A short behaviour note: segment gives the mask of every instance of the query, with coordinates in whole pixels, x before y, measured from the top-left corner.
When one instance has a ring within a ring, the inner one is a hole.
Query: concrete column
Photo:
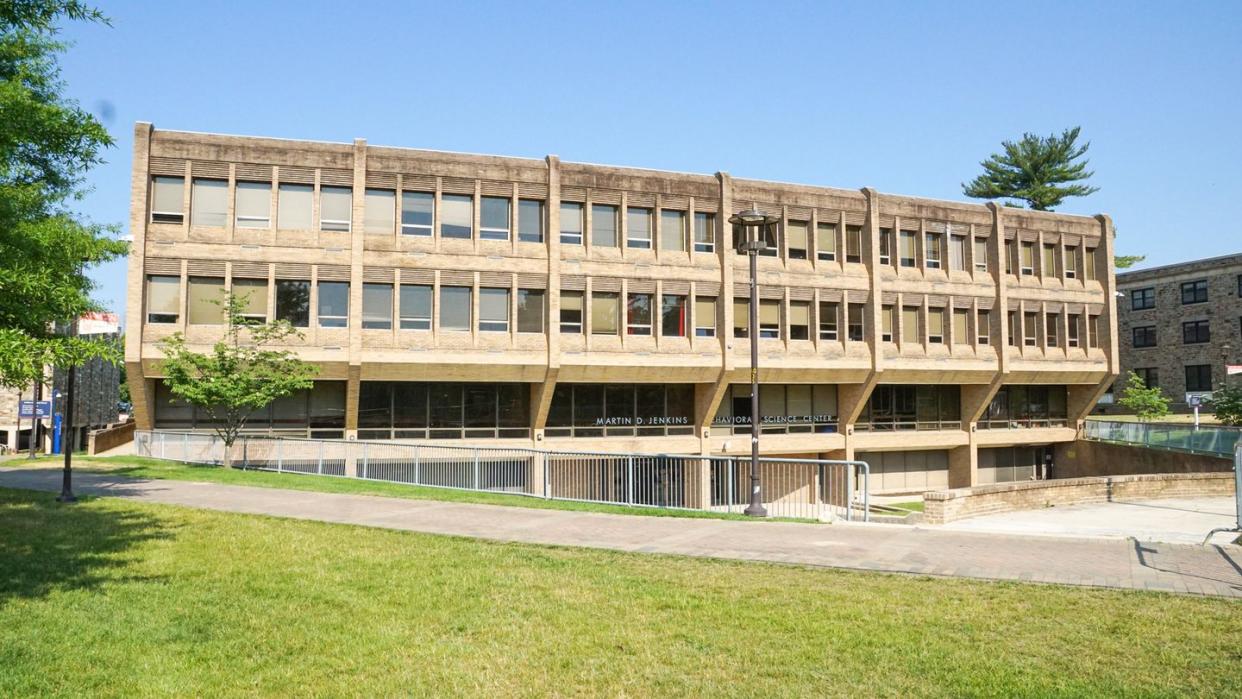
[[[350,364],[348,368],[345,407],[345,439],[355,439],[357,435],[361,366],[357,364]]]
[[[720,271],[720,292],[717,298],[718,304],[717,314],[718,324],[717,337],[722,355],[722,372],[730,372],[734,367],[734,360],[732,351],[733,341],[733,291],[734,265],[738,257],[731,246],[732,232],[728,219],[732,214],[733,202],[732,183],[731,176],[725,172],[715,173],[720,186],[719,210],[717,215],[718,237],[716,248]]]
[[[990,315],[991,327],[990,337],[994,339],[997,354],[998,372],[1004,375],[1008,370],[1008,315],[1007,288],[1004,264],[1004,225],[1000,207],[995,202],[988,202],[987,206],[991,212],[993,221],[993,234],[988,243],[988,264],[995,288],[995,300],[993,311]]]
[[[346,396],[346,438],[356,438],[359,385],[361,370],[362,344],[362,302],[363,294],[365,197],[367,148],[365,139],[355,139],[353,159],[353,182],[351,216],[351,256],[348,318],[349,340],[347,353],[348,369],[348,380]]]
[[[546,454],[542,453],[531,454],[527,462],[527,486],[526,491],[530,494],[538,496],[542,496],[545,488],[545,474]]]
[[[838,412],[839,430],[846,435],[847,450],[850,443],[849,436],[853,434],[854,425],[865,406],[880,377],[878,372],[872,371],[861,384],[844,384],[838,385]]]
[[[863,232],[861,253],[867,266],[870,278],[870,292],[869,299],[864,309],[865,336],[871,356],[873,372],[883,372],[883,357],[881,337],[882,327],[882,278],[880,273],[879,250],[879,220],[880,216],[879,193],[873,188],[863,188],[862,191],[866,199],[868,212]],[[848,293],[843,298],[845,313],[845,326],[841,329],[848,333]],[[843,232],[846,228],[843,220],[838,228]],[[844,250],[840,250],[839,256],[844,255]]]
[[[557,381],[558,368],[549,367],[546,371],[545,380],[541,383],[532,385],[531,398],[531,420],[532,436],[536,442],[541,442],[546,424],[547,417]]]
[[[948,472],[948,484],[950,488],[963,488],[972,487],[977,484],[978,461],[973,432],[970,436],[970,444],[952,448],[948,450],[949,467]]]

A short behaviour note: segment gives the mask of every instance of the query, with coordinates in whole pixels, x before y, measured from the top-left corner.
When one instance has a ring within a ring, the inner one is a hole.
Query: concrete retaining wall
[[[91,431],[88,436],[87,454],[95,455],[112,449],[134,440],[135,422],[131,420],[118,425],[111,425],[105,428]]]
[[[1197,473],[1215,473],[1232,471],[1232,459],[1206,455],[1082,440],[1055,445],[1055,478],[1071,478],[1141,474]]]

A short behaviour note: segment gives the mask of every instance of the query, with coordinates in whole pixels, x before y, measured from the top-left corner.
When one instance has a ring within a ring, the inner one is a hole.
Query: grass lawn
[[[1181,424],[1194,425],[1194,414],[1171,414],[1148,422],[1152,424]],[[1119,414],[1117,415],[1091,415],[1086,418],[1090,420],[1121,422],[1139,422],[1137,416],[1132,414]],[[1217,425],[1221,422],[1211,413],[1201,410],[1199,422],[1203,425]]]
[[[920,500],[915,501],[889,503],[889,506],[898,508],[914,512],[924,512],[924,501]]]
[[[1242,685],[1242,604],[1224,600],[1160,594],[914,577],[498,543],[95,498],[70,506],[57,505],[50,494],[0,489],[0,696],[61,695],[352,695],[864,696],[955,695],[1089,696],[1228,695]]]

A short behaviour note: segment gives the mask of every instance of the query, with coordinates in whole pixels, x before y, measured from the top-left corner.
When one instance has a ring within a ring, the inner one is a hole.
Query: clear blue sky
[[[1242,3],[826,3],[477,3],[302,2],[103,2],[114,27],[68,25],[63,36],[77,43],[62,62],[70,94],[103,118],[118,142],[106,165],[89,173],[94,190],[82,206],[93,219],[127,225],[132,123],[149,120],[159,128],[340,141],[361,137],[375,144],[533,157],[556,154],[567,160],[739,176],[953,199],[1003,139],[1082,125],[1100,193],[1064,204],[1066,213],[1111,213],[1119,230],[1118,251],[1148,255],[1146,266],[1242,251],[1242,232],[1232,208],[1242,201]],[[124,262],[95,269],[101,302],[124,313]]]

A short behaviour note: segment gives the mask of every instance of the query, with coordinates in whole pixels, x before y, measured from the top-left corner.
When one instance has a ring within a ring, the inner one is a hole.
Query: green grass
[[[262,471],[247,471],[134,456],[75,457],[73,461],[75,470],[150,479],[167,479],[335,493],[374,495],[424,500],[473,503],[534,508],[650,516],[742,520],[755,521],[746,515],[696,510],[681,510],[554,500],[526,496],[407,485],[399,483]],[[33,464],[43,466],[60,465],[60,457],[29,460],[22,458],[0,461],[0,466],[23,467]],[[762,520],[813,523],[817,520],[772,517]]]
[[[1160,594],[888,575],[762,564],[497,543],[349,526],[214,512],[101,498],[63,507],[49,494],[0,489],[0,696],[302,695],[641,696],[1103,696],[1230,695],[1242,684],[1242,605],[1232,601]]]
[[[1148,422],[1152,424],[1184,424],[1193,425],[1194,419],[1193,414],[1171,414]],[[1132,414],[1089,415],[1088,420],[1112,421],[1117,422],[1139,422],[1137,416]],[[1201,410],[1200,423],[1204,425],[1215,425],[1220,424],[1219,420],[1212,414]]]
[[[902,509],[914,512],[924,512],[924,502],[920,500],[913,501],[892,503],[888,503],[888,506]]]

